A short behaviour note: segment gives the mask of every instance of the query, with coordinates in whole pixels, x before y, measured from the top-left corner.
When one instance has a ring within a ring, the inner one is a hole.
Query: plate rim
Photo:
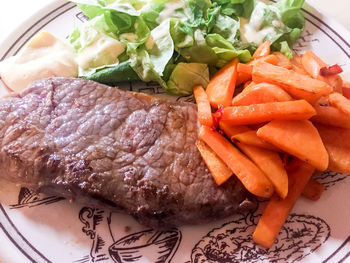
[[[70,1],[64,0],[55,0],[50,3],[45,5],[41,8],[32,14],[20,24],[12,30],[10,34],[7,35],[0,44],[0,56],[1,56],[0,61],[6,58],[16,45],[16,43],[30,31],[32,27],[36,26],[39,22],[47,17],[54,12],[70,4],[73,9],[76,5]],[[320,26],[306,18],[307,22],[312,24],[321,31],[343,50],[350,60],[350,30],[348,29],[330,15],[306,2],[302,10],[328,29],[333,33],[338,36],[340,40],[347,45],[349,51],[344,50],[328,33],[320,28]],[[9,241],[15,245],[23,255],[25,257],[33,262],[34,262],[52,262],[39,251],[22,235],[14,224],[2,205],[0,200],[0,219],[3,216],[12,228],[22,240],[22,242],[26,243],[32,254],[28,253],[12,237],[3,224],[1,220],[0,221],[0,228],[9,239]],[[69,10],[64,10],[63,12],[48,21],[33,33],[31,34],[33,35],[40,31],[42,28],[60,15],[68,11]],[[6,43],[13,41],[10,47],[6,46]],[[16,53],[20,50],[23,45],[22,45],[16,49]],[[32,37],[30,37],[23,43],[25,43]],[[32,256],[32,255],[36,256],[35,261]],[[329,256],[331,257],[335,252]],[[38,261],[39,258],[42,261]]]

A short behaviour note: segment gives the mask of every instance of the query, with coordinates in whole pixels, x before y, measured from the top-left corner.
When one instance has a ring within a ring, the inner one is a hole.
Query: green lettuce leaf
[[[178,63],[174,69],[171,74],[168,83],[167,81],[166,91],[171,94],[182,95],[188,95],[192,94],[193,86],[198,85],[202,85],[205,89],[208,84],[209,80],[209,70],[207,64],[195,63]]]

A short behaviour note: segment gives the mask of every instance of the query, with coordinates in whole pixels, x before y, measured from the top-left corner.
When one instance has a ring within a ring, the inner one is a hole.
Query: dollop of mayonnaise
[[[18,92],[26,88],[31,83],[36,80],[53,76],[70,77],[76,77],[78,74],[78,65],[75,59],[76,55],[74,49],[68,44],[49,33],[49,32],[43,31],[32,38],[27,45],[16,55],[0,62],[0,76],[7,87],[14,91]]]

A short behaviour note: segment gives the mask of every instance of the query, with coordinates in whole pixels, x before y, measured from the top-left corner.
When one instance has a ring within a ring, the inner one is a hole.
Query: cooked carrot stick
[[[281,159],[278,153],[270,150],[264,149],[258,147],[245,144],[244,143],[236,142],[235,144],[262,170],[272,183],[274,186],[276,191],[281,198],[286,198],[288,191],[288,178],[286,170],[285,170]]]
[[[249,80],[245,82],[244,85],[243,89],[247,88],[248,86],[256,84],[252,81],[250,80]]]
[[[220,129],[224,132],[227,137],[230,138],[235,135],[241,133],[248,131],[250,131],[250,128],[247,127],[242,125],[242,126],[235,125],[231,125],[225,122],[221,121],[220,121],[219,125]]]
[[[283,53],[279,52],[273,52],[273,56],[274,54],[278,59],[278,61],[277,66],[278,66],[288,69],[292,69],[293,67],[291,62]]]
[[[293,71],[264,62],[258,61],[260,62],[255,63],[253,69],[253,81],[257,83],[264,82],[275,84],[280,86],[284,89],[293,97],[297,99],[304,99],[312,103],[316,102],[320,97],[328,95],[331,91],[331,87],[326,83],[322,81],[314,79],[305,75],[300,74]]]
[[[234,93],[237,77],[237,68],[238,60],[237,58],[219,70],[210,81],[208,85],[206,90],[210,103],[213,107],[217,108],[221,105],[226,106],[230,105]]]
[[[293,71],[294,71],[300,74],[307,75],[308,75],[308,74],[303,67],[301,60],[302,60],[302,56],[300,55],[294,54],[292,60],[291,59],[292,67]]]
[[[265,41],[264,43],[260,44],[256,51],[254,53],[252,58],[255,59],[265,56],[266,56],[270,54],[270,49],[271,41],[269,40]]]
[[[302,195],[307,198],[311,200],[315,201],[319,200],[325,188],[325,186],[314,179],[310,178],[310,179],[304,188],[302,192]]]
[[[343,96],[342,94],[336,92],[329,95],[329,103],[333,106],[337,108],[342,112],[349,116],[350,116],[350,100]]]
[[[232,136],[231,139],[233,141],[237,141],[241,142],[245,144],[254,146],[269,150],[276,151],[280,151],[282,150],[278,148],[271,144],[266,142],[260,138],[256,135],[256,130],[249,130]]]
[[[251,65],[255,66],[254,65],[254,64],[260,61],[275,65],[277,65],[279,61],[277,57],[278,56],[276,56],[272,54],[266,56],[264,56],[251,61],[246,64]]]
[[[210,103],[209,102],[208,97],[204,89],[199,85],[193,87],[193,91],[194,95],[197,105],[198,113],[198,117],[199,123],[203,125],[210,126],[210,128],[213,124],[213,121]]]
[[[310,119],[312,122],[317,123],[339,127],[350,129],[350,117],[349,115],[344,113],[337,108],[333,106],[331,106],[327,104],[322,104],[316,103],[314,106],[314,110],[315,109],[317,114]]]
[[[342,92],[343,96],[344,96],[349,99],[350,99],[350,82],[348,81],[344,81],[343,79],[343,83]]]
[[[262,61],[275,65],[279,64],[278,63],[278,58],[274,55],[266,55],[268,56],[261,57],[257,59],[251,61],[246,64],[250,65],[254,65],[257,61]],[[249,80],[251,80],[252,76],[253,75],[245,73],[239,72],[238,71],[236,85],[237,86]]]
[[[266,55],[268,56],[264,56],[251,61],[245,64],[243,63],[238,63],[237,68],[237,72],[243,74],[250,75],[251,77],[254,64],[258,62],[259,61],[261,61],[275,65],[279,65],[277,64],[280,63],[280,60],[279,60],[277,55]]]
[[[302,56],[301,62],[302,62],[303,67],[312,77],[316,79],[321,80],[327,83],[332,87],[334,92],[335,91],[341,93],[342,91],[342,82],[343,82],[340,76],[338,75],[330,76],[324,77],[326,76],[321,76],[320,72],[321,68],[329,66],[326,63],[314,53],[310,50],[307,50]]]
[[[313,125],[310,121],[306,120],[293,121],[289,120],[274,120],[257,130],[257,136],[281,149],[286,152],[312,165],[322,172],[328,168],[329,160],[329,156],[317,129]]]
[[[266,248],[270,248],[273,244],[279,232],[287,218],[294,205],[301,194],[302,191],[309,180],[315,169],[310,165],[300,161],[300,166],[296,170],[288,172],[289,179],[288,196],[284,199],[282,199],[276,195],[273,195],[266,207],[263,213],[253,234],[253,240],[258,244]]]
[[[350,129],[346,129],[337,127],[326,126],[328,125],[315,124],[316,127],[329,154],[329,165],[328,169],[337,172],[345,173],[346,174],[350,174]]]
[[[232,101],[232,106],[243,106],[252,104],[256,104],[269,102],[288,101],[294,100],[288,93],[278,86],[273,84],[263,82],[258,84],[250,85],[247,87],[240,93],[235,96]]]
[[[247,81],[251,80],[252,76],[251,74],[239,73],[237,73],[237,77],[236,86],[240,85],[246,82]]]
[[[272,184],[262,171],[251,161],[243,154],[237,149],[226,139],[217,132],[211,130],[209,127],[201,126],[199,137],[211,147],[214,152],[218,155],[233,172],[246,188],[248,191],[257,196],[269,198],[272,194],[274,189]]]
[[[238,63],[237,68],[237,72],[240,73],[241,73],[252,75],[253,66],[252,64],[248,64]]]
[[[227,166],[215,153],[204,141],[200,140],[196,141],[196,145],[202,157],[213,177],[218,186],[224,183],[227,179],[231,177],[233,173],[230,168],[227,167]]]
[[[290,120],[304,120],[309,118],[316,114],[315,110],[309,103],[304,100],[297,100],[295,101],[274,102],[268,103],[258,104],[254,104],[246,106],[233,106],[224,108],[223,114],[221,120],[229,124],[234,125],[242,125],[253,124],[275,120],[279,119]]]

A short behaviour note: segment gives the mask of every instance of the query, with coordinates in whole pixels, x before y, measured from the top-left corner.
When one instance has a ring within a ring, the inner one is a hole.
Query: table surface
[[[0,15],[0,44],[7,36],[7,35],[17,28],[22,22],[28,18],[37,10],[55,0],[34,0],[30,1],[26,0],[17,0],[15,1],[6,1],[1,4]],[[309,4],[318,9],[323,13],[332,17],[345,26],[350,32],[350,20],[348,17],[348,13],[350,9],[350,0],[335,0],[331,1],[327,0],[307,0]],[[18,250],[10,243],[0,245],[0,254],[2,255],[2,259],[6,262],[29,262],[19,255]],[[4,232],[0,231],[0,240],[5,240]],[[15,258],[17,254],[18,258]]]

